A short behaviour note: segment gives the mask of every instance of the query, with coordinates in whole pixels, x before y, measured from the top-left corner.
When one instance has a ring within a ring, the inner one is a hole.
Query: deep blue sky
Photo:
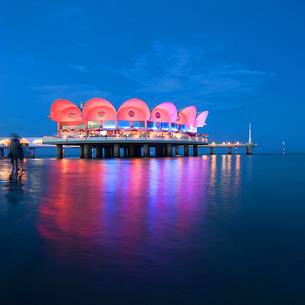
[[[161,0],[147,1],[115,0],[93,1],[0,1],[0,135],[6,135],[13,131],[23,135],[39,135],[54,134],[56,125],[48,119],[49,107],[55,98],[67,98],[77,103],[95,96],[107,98],[117,106],[126,99],[136,97],[143,99],[152,107],[162,101],[173,101],[180,107],[195,104],[199,110],[209,110],[207,131],[211,140],[247,140],[247,125],[250,120],[253,124],[254,140],[260,144],[260,151],[280,151],[282,139],[287,142],[287,150],[291,152],[305,152],[305,1],[245,1],[212,0],[190,1],[169,1]]]

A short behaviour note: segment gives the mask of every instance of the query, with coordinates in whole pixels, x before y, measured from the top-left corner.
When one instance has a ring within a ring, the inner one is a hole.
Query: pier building
[[[147,104],[142,100],[135,98],[130,99],[121,104],[117,110],[109,101],[101,98],[92,98],[80,107],[68,100],[62,99],[55,100],[52,105],[50,111],[50,119],[57,123],[57,137],[62,138],[113,136],[123,137],[128,136],[149,136],[153,137],[164,136],[168,136],[169,138],[190,137],[198,136],[197,128],[205,126],[208,113],[208,111],[204,111],[198,114],[195,106],[190,106],[178,111],[175,104],[168,102],[161,103],[150,110]],[[200,134],[201,138],[207,143],[207,134]]]
[[[80,146],[80,157],[85,158],[92,158],[92,149],[96,149],[96,157],[122,156],[149,156],[152,148],[157,156],[168,156],[173,154],[173,149],[177,153],[179,146],[183,145],[185,155],[189,155],[189,146],[192,145],[192,151],[195,156],[198,152],[198,145],[208,144],[208,138],[207,134],[199,134],[197,129],[206,126],[206,120],[208,115],[208,111],[197,113],[196,106],[189,106],[178,111],[176,105],[170,102],[164,102],[157,105],[151,110],[143,100],[137,98],[133,98],[124,102],[116,109],[112,103],[102,98],[92,98],[79,107],[70,101],[65,99],[59,99],[54,101],[50,110],[50,119],[57,123],[57,137],[44,137],[43,143],[57,145],[59,158],[63,157],[63,145],[75,145]]]
[[[148,157],[152,155],[157,156],[169,156],[178,155],[182,152],[183,156],[198,155],[198,147],[208,151],[212,155],[216,150],[225,151],[229,154],[236,153],[238,149],[245,149],[247,154],[252,154],[252,150],[257,145],[252,142],[251,131],[251,126],[249,126],[249,139],[247,143],[236,142],[208,143],[208,134],[199,132],[199,128],[205,128],[208,115],[208,111],[197,113],[196,106],[189,106],[180,110],[172,102],[164,102],[150,109],[144,101],[136,98],[129,99],[123,103],[116,109],[113,104],[103,98],[92,98],[79,107],[71,101],[64,99],[56,99],[51,106],[49,118],[57,123],[57,133],[53,136],[46,136],[42,138],[22,138],[21,142],[27,150],[30,157],[35,157],[35,150],[45,147],[57,146],[57,158],[62,158],[64,154],[64,147],[79,147],[80,158],[87,158],[118,157],[122,156],[129,157],[141,156]],[[0,158],[6,156],[9,146],[10,138],[0,138]]]

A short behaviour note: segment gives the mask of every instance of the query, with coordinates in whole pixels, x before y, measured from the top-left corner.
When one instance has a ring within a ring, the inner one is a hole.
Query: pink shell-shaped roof
[[[177,123],[180,124],[184,124],[192,126],[195,126],[196,114],[197,111],[195,106],[189,106],[180,111],[178,117]]]
[[[82,110],[83,116],[85,120],[92,121],[99,121],[116,120],[116,110],[114,106],[108,101],[104,99],[100,98],[92,98],[86,102]]]
[[[176,105],[170,102],[165,102],[156,106],[152,111],[150,120],[153,121],[159,121],[163,122],[176,123],[177,119],[177,110]]]
[[[117,113],[118,120],[137,121],[144,121],[149,120],[150,116],[150,111],[146,103],[142,100],[135,98],[133,98],[126,101],[122,104],[121,105],[118,110]]]
[[[83,121],[83,117],[81,111],[75,104],[68,100],[64,99],[56,99],[51,106],[50,113],[50,117],[53,121],[60,122],[76,122]]]
[[[204,127],[205,125],[206,120],[208,115],[208,111],[205,111],[201,113],[197,116],[196,121],[196,127]]]

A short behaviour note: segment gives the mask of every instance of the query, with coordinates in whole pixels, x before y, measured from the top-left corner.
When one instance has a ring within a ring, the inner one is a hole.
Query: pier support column
[[[187,144],[185,145],[184,146],[184,156],[189,156],[189,145]]]
[[[3,158],[4,156],[4,148],[0,148],[0,158]]]
[[[114,144],[114,157],[120,157],[120,145],[118,144]]]
[[[162,144],[157,144],[156,147],[156,156],[159,157],[163,156],[163,148]]]
[[[104,148],[105,155],[104,153],[105,158],[109,158],[111,154],[110,150],[110,146],[108,145],[107,144]]]
[[[214,148],[212,147],[210,147],[210,155],[214,155]]]
[[[80,144],[80,158],[84,158],[84,144]]]
[[[175,155],[179,155],[179,146],[175,146]]]
[[[57,157],[58,159],[62,159],[63,157],[63,145],[62,144],[58,144],[56,145],[57,149]]]
[[[193,156],[198,156],[198,145],[193,145]]]
[[[228,155],[232,155],[232,147],[230,147],[232,146],[228,147]]]
[[[114,145],[111,145],[110,148],[110,157],[113,157],[114,155]]]
[[[128,148],[128,152],[130,157],[134,157],[135,155],[135,145],[134,144],[130,144]]]
[[[84,144],[84,158],[89,159],[87,158],[92,158],[92,148],[90,144]]]
[[[126,147],[124,147],[124,157],[128,157],[128,148]]]
[[[102,152],[102,146],[98,144],[96,146],[96,158],[102,158],[103,154],[102,155],[103,150]]]
[[[137,157],[141,157],[141,146],[139,145],[135,145],[135,156]]]
[[[167,144],[166,147],[166,155],[168,156],[172,156],[172,144]]]
[[[247,145],[246,148],[246,154],[248,155],[252,155],[252,146],[251,145]]]
[[[143,147],[143,153],[144,157],[149,157],[150,155],[150,149],[148,144],[144,144]]]

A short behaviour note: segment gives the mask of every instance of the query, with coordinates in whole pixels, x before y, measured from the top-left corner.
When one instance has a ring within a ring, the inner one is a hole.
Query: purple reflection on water
[[[204,215],[207,197],[207,189],[208,159],[191,158],[187,159],[179,158],[175,159],[142,159],[95,161],[75,160],[51,161],[44,183],[46,186],[45,193],[39,202],[37,227],[39,234],[49,243],[57,257],[64,261],[74,259],[78,260],[76,253],[82,253],[83,258],[98,259],[98,255],[104,255],[103,264],[109,260],[113,264],[117,264],[132,268],[138,263],[139,255],[151,259],[159,254],[154,250],[163,251],[170,251],[175,249],[179,244],[196,230]],[[166,258],[161,256],[159,263]]]

